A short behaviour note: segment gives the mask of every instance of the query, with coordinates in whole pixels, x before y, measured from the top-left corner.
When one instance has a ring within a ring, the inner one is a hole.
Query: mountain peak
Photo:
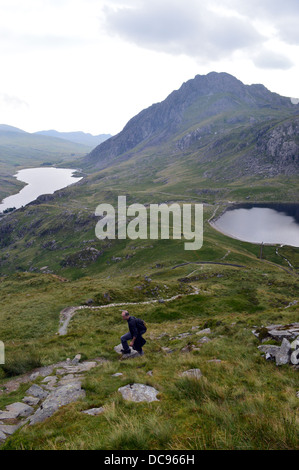
[[[174,91],[161,103],[157,103],[142,111],[128,122],[122,132],[96,147],[86,158],[83,162],[84,167],[100,169],[110,165],[114,159],[123,160],[130,158],[130,153],[137,145],[140,151],[140,145],[145,148],[151,145],[158,145],[175,139],[175,135],[179,135],[193,128],[200,128],[205,122],[222,122],[226,115],[227,120],[235,123],[254,121],[265,118],[265,112],[268,120],[276,117],[278,111],[284,110],[288,113],[292,113],[294,109],[290,99],[271,92],[262,85],[245,85],[235,77],[227,73],[210,72],[206,75],[198,75],[184,83],[179,89]]]

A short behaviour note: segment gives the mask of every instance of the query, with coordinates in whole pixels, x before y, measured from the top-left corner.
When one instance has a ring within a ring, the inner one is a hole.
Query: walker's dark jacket
[[[135,340],[133,349],[140,351],[142,347],[146,342],[146,341],[142,336],[143,333],[138,331],[137,325],[136,322],[136,317],[132,316],[130,316],[128,320],[127,319],[128,323],[129,330],[131,334],[132,338],[136,336],[136,340]]]

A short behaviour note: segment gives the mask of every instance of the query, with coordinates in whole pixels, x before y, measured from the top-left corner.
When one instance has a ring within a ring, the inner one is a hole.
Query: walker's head
[[[122,312],[122,316],[123,320],[128,320],[130,316],[129,312],[127,310],[123,310]]]

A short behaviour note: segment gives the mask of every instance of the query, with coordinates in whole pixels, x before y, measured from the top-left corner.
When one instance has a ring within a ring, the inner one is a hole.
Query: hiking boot
[[[121,353],[124,354],[130,354],[131,352],[130,348],[129,350],[127,350],[121,349]]]

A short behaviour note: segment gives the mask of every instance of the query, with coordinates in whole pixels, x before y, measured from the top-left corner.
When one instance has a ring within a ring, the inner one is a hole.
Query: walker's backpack
[[[140,334],[144,334],[147,330],[147,327],[145,323],[142,319],[136,318],[136,324],[138,331]]]

